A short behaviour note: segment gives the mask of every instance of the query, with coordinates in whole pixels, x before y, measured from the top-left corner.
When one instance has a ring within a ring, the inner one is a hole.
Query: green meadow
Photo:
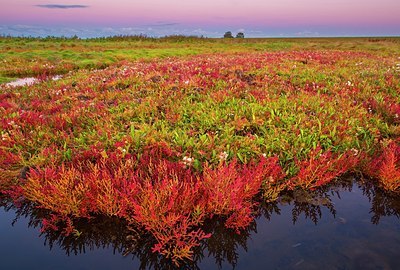
[[[157,39],[142,37],[122,37],[91,39],[86,40],[61,38],[16,38],[0,37],[0,60],[2,64],[0,68],[0,82],[4,83],[17,77],[42,75],[42,73],[49,72],[56,74],[64,74],[71,70],[101,68],[124,61],[132,61],[171,57],[182,57],[192,55],[220,53],[233,53],[279,51],[302,50],[335,50],[368,51],[383,55],[396,54],[398,50],[399,38],[323,38],[317,39],[311,38],[277,39],[216,39],[173,36]]]

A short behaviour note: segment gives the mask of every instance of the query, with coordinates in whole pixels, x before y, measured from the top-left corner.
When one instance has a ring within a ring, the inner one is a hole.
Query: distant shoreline
[[[239,40],[243,39],[250,40],[265,40],[272,39],[270,40],[301,39],[307,39],[305,40],[314,39],[320,40],[327,39],[391,39],[400,39],[400,35],[396,36],[384,36],[386,35],[378,36],[278,36],[256,37],[232,38],[216,37],[212,37],[185,35],[170,35],[158,37],[149,36],[145,35],[120,35],[108,36],[90,37],[68,36],[27,36],[23,35],[19,36],[0,34],[0,39],[23,39],[46,40],[112,40],[116,39],[137,40],[167,40],[169,41],[175,39],[190,39],[213,40],[221,40],[225,39],[230,40]]]

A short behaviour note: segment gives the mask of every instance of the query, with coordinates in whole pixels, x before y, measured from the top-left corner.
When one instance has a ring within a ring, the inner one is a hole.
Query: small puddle
[[[20,78],[13,81],[5,84],[5,86],[10,87],[16,87],[32,85],[40,82],[40,80],[36,78],[32,77],[28,77],[24,78]],[[63,77],[60,75],[57,75],[50,77],[50,80],[57,81],[55,80],[59,80]]]
[[[15,87],[22,86],[31,85],[38,82],[37,78],[29,77],[28,78],[24,78],[18,79],[14,81],[7,83],[4,85],[11,87]]]

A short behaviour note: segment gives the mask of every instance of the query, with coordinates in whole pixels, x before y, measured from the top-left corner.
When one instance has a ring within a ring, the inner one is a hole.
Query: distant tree
[[[238,34],[237,32],[236,38],[244,38],[244,33],[243,32],[239,32]]]
[[[232,32],[231,31],[227,31],[224,35],[224,38],[233,38]]]

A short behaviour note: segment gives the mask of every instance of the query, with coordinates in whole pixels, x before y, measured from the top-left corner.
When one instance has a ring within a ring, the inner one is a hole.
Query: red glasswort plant
[[[392,191],[400,191],[400,146],[398,141],[384,141],[381,152],[380,150],[375,157],[371,159],[364,171],[370,176],[378,179],[383,188]]]
[[[332,153],[330,150],[323,152],[320,146],[310,152],[308,159],[295,162],[299,168],[299,171],[297,175],[289,179],[289,185],[291,188],[300,187],[304,189],[313,189],[329,183],[334,179],[344,173],[354,168],[358,163],[360,157],[353,152],[349,151],[341,155]]]
[[[264,186],[264,189],[268,188],[267,182],[271,179],[280,180],[284,175],[281,168],[277,162],[277,158],[266,158],[262,157],[258,163],[250,163],[247,165],[239,165],[236,159],[227,164],[222,162],[217,168],[212,169],[208,166],[205,167],[203,175],[207,198],[207,207],[210,213],[227,217],[226,227],[235,229],[238,233],[242,229],[248,226],[251,221],[253,221],[252,210],[255,205],[254,198]]]

